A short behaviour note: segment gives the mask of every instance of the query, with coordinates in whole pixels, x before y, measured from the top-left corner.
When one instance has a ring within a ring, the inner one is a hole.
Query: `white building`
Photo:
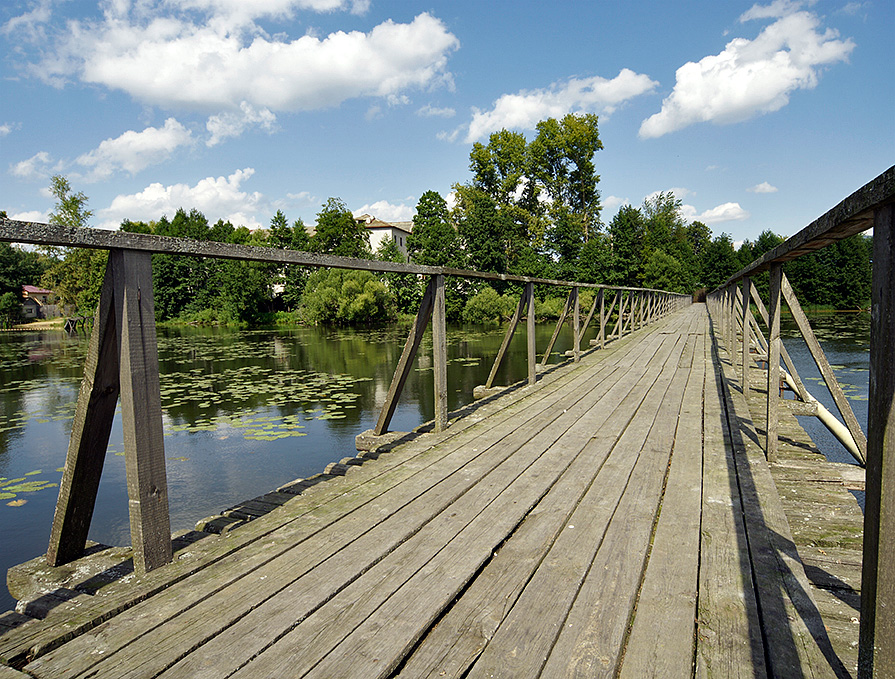
[[[388,237],[393,239],[404,256],[408,257],[407,238],[410,234],[412,229],[412,221],[398,222],[385,222],[367,214],[354,217],[357,222],[363,224],[368,231],[371,249],[375,252],[384,239]]]

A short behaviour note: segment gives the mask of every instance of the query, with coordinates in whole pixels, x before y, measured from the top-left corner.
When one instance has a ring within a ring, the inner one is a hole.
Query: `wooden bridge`
[[[758,430],[748,407],[751,352],[752,325],[744,311],[737,342],[735,294],[714,295],[710,305],[656,304],[657,291],[632,296],[628,312],[616,306],[616,336],[605,330],[612,316],[602,312],[595,348],[506,392],[478,403],[462,419],[444,420],[338,464],[326,475],[289,484],[257,501],[275,507],[236,529],[213,536],[184,535],[174,539],[172,562],[154,568],[122,559],[102,562],[102,552],[44,570],[33,564],[34,577],[58,578],[63,587],[31,602],[32,608],[0,615],[0,677],[476,677],[651,676],[848,677],[855,673],[857,636],[846,642],[812,592],[826,572],[814,559],[809,569],[766,458],[773,415],[770,405]],[[895,167],[790,240],[803,249],[874,226],[874,319],[863,577],[859,677],[895,675],[895,598],[892,594],[893,468],[892,406],[893,306],[890,278]],[[438,322],[439,282],[436,278],[425,303],[396,373],[396,385],[429,314]],[[744,275],[787,259],[793,250],[781,246]],[[773,404],[779,381],[773,369],[767,372],[766,404]],[[575,288],[568,299],[578,348],[579,330]],[[0,222],[0,238],[10,240],[14,224]],[[773,308],[766,362],[775,341]],[[99,315],[93,331],[110,327]],[[524,314],[524,297],[510,331]]]

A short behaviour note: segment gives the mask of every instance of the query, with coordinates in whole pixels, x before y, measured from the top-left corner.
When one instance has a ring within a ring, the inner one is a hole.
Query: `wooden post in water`
[[[432,317],[433,333],[433,358],[435,407],[434,412],[434,431],[439,432],[443,431],[448,427],[447,382],[446,314],[445,303],[445,282],[444,275],[439,274],[434,276],[435,282],[435,297]]]
[[[895,676],[895,363],[895,291],[892,280],[895,263],[895,206],[890,204],[875,208],[874,219],[869,403],[862,575],[858,679]]]
[[[766,422],[767,426],[766,456],[769,463],[775,463],[777,458],[778,444],[778,409],[780,378],[780,352],[781,342],[780,333],[782,266],[780,262],[773,262],[770,267],[770,294],[769,313],[770,317],[768,349],[767,404]]]
[[[135,572],[141,574],[166,563],[172,558],[160,396],[159,375],[150,252],[112,249],[110,254],[88,355],[47,555],[50,565],[60,565],[80,556],[84,549],[117,399],[121,399],[131,534]]]

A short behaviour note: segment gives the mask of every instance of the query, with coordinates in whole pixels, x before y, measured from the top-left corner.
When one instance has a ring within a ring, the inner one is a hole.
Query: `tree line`
[[[640,206],[624,205],[605,225],[594,159],[601,147],[596,114],[568,115],[539,122],[533,139],[506,129],[491,134],[487,143],[474,143],[469,156],[470,180],[452,186],[453,206],[435,190],[421,195],[406,246],[413,263],[565,280],[660,289],[687,294],[716,287],[737,271],[784,240],[769,230],[735,248],[729,234],[714,235],[705,223],[685,219],[681,200],[668,191],[648,197]],[[409,275],[330,270],[309,271],[301,267],[200,258],[153,255],[153,271],[157,320],[254,325],[271,322],[342,323],[384,322],[416,310],[424,283]],[[170,219],[164,215],[152,222],[123,221],[121,230],[394,261],[405,259],[395,243],[387,240],[373,253],[366,230],[339,198],[331,198],[322,206],[313,229],[277,211],[267,229],[252,230],[220,220],[212,225],[200,211],[181,209]],[[106,259],[105,251],[46,248],[35,253],[0,243],[0,293],[19,292],[22,282],[37,283],[56,291],[61,303],[89,313],[97,301]],[[869,305],[871,238],[859,235],[784,265],[785,271],[803,304],[850,308]],[[486,283],[450,278],[447,287],[447,314],[452,321],[492,321],[511,313],[520,290],[511,283]],[[74,226],[87,226],[90,216],[85,195],[74,191],[66,178],[57,175],[50,186],[57,203],[49,221]],[[545,287],[538,291],[540,315],[558,315],[562,291]],[[756,282],[766,295],[766,277]]]

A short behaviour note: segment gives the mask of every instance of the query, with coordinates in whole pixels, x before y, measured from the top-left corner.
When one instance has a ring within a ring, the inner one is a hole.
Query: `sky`
[[[684,217],[704,221],[716,235],[726,231],[736,243],[767,230],[789,237],[892,165],[895,155],[895,72],[891,58],[894,0],[774,0],[768,3],[667,0],[517,2],[469,0],[110,0],[5,0],[0,8],[0,206],[13,219],[46,221],[54,202],[48,189],[52,175],[61,174],[88,197],[92,226],[116,229],[123,219],[150,221],[196,207],[213,223],[221,218],[252,228],[266,227],[277,209],[310,225],[328,197],[340,197],[355,214],[368,213],[385,220],[409,220],[422,193],[433,189],[450,200],[452,185],[470,181],[469,154],[472,144],[505,127],[533,138],[538,120],[583,112],[597,113],[602,146],[595,159],[606,224],[623,204],[638,205],[659,191],[672,191],[683,203]]]

